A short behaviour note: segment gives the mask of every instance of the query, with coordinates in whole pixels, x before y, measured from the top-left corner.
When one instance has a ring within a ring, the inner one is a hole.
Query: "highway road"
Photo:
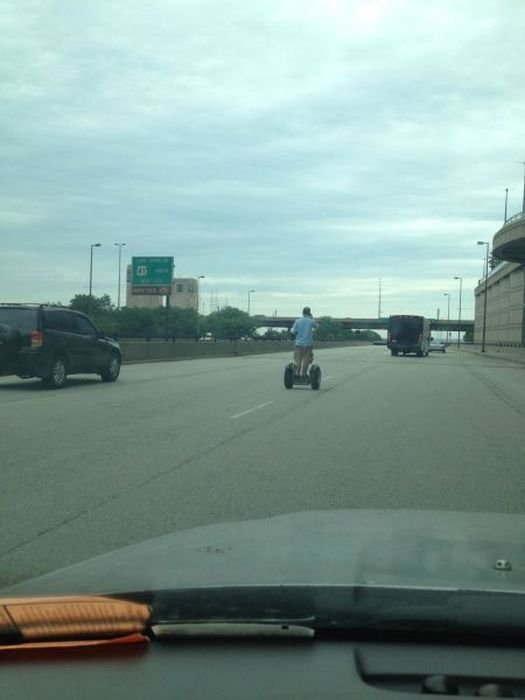
[[[258,517],[305,509],[362,508],[409,508],[509,512],[525,512],[525,366],[456,351],[423,358],[392,358],[383,346],[326,349],[316,354],[325,374],[320,392],[301,387],[288,392],[281,383],[286,354],[131,365],[124,367],[119,381],[111,386],[94,377],[72,378],[65,390],[42,390],[38,381],[0,378],[1,445],[0,538],[0,585],[6,585],[150,537],[201,524]]]

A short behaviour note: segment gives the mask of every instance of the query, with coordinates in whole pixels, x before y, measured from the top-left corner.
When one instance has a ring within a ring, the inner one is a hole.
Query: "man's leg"
[[[304,356],[304,348],[301,348],[301,352],[300,361],[298,369],[298,374],[301,376],[303,376]]]
[[[309,365],[311,361],[311,347],[302,347],[301,368],[301,376],[306,377],[307,375]]]
[[[294,356],[295,374],[299,375],[301,370],[302,350],[302,348],[298,346],[295,346],[294,352]]]

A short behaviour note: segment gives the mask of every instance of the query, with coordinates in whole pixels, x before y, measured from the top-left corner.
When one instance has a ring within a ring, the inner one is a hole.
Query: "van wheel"
[[[60,356],[55,356],[52,361],[49,375],[43,378],[44,385],[48,388],[58,389],[63,387],[66,383],[67,379],[67,373],[66,364],[64,358]]]
[[[118,354],[114,352],[112,352],[105,368],[100,373],[102,381],[107,382],[115,382],[120,374],[121,360]]]

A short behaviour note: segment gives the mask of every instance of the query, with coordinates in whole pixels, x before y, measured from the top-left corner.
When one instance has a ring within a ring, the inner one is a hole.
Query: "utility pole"
[[[251,301],[251,295],[253,292],[254,294],[256,290],[253,289],[248,291],[248,298],[247,311],[248,315],[250,315]]]
[[[101,247],[102,243],[96,243],[94,244],[90,244],[90,257],[89,280],[89,285],[88,308],[88,315],[91,316],[92,312],[92,299],[93,277],[93,249],[96,247]]]
[[[461,320],[462,302],[462,286],[463,278],[459,276],[455,276],[454,279],[459,281],[460,285],[459,286],[459,302],[458,323],[457,348],[460,349],[460,332],[461,334],[460,327]]]
[[[120,310],[121,290],[121,255],[122,247],[126,246],[126,243],[114,243],[115,246],[118,246],[118,281],[117,304],[117,310]]]
[[[447,297],[447,324],[446,339],[446,343],[448,346],[450,339],[450,331],[449,327],[450,317],[450,294],[448,293],[443,293],[445,294],[443,295]]]
[[[525,161],[517,161],[524,166],[523,186],[523,191],[522,208],[522,212],[525,212]]]
[[[490,243],[483,241],[478,241],[477,244],[486,246],[485,264],[485,273],[484,296],[483,317],[482,340],[482,345],[481,352],[485,352],[486,331],[487,309],[488,280],[488,272],[489,250]]]

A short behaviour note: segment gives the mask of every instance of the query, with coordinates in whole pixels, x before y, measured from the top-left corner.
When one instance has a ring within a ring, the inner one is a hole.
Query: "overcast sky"
[[[174,255],[177,277],[205,275],[201,288],[207,311],[212,294],[222,303],[246,308],[248,290],[253,289],[251,313],[295,315],[308,303],[316,316],[377,316],[379,278],[382,282],[384,315],[405,312],[447,316],[447,292],[451,293],[451,317],[457,315],[458,275],[464,278],[464,317],[473,317],[473,289],[482,272],[483,250],[475,241],[492,239],[503,219],[505,188],[509,187],[509,215],[521,210],[523,178],[525,111],[523,92],[525,2],[519,0],[33,0],[4,0],[0,5],[0,117],[2,164],[0,195],[0,301],[67,301],[88,289],[90,243],[103,243],[95,252],[94,293],[117,296],[117,242],[125,242],[123,263],[135,255]]]

